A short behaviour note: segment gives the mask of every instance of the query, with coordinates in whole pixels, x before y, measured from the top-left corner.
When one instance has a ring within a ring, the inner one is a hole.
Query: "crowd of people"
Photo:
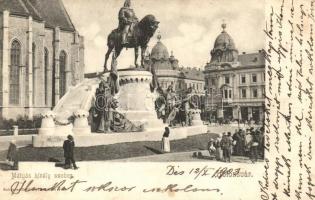
[[[224,132],[215,139],[211,139],[208,143],[208,149],[210,156],[214,158],[219,161],[227,162],[231,162],[231,155],[236,156],[244,156],[249,157],[254,164],[259,159],[264,159],[264,127],[254,129],[256,128],[251,127],[247,129],[237,129],[233,135],[229,132]]]

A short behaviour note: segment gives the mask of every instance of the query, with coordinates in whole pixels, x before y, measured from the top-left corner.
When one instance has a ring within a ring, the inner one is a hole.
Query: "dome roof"
[[[158,35],[157,38],[158,38],[158,42],[156,44],[152,49],[151,54],[151,58],[157,60],[167,60],[169,59],[169,55],[168,50],[164,44],[160,41],[161,37],[161,35]]]
[[[225,31],[226,25],[224,22],[222,25],[223,30],[222,31],[218,36],[215,41],[214,46],[210,53],[211,57],[210,63],[223,62],[236,62],[238,58],[238,51],[235,47],[234,41],[233,40],[231,36]]]
[[[225,31],[226,25],[227,24],[222,24],[223,31],[218,36],[215,41],[213,50],[217,50],[218,49],[223,50],[228,49],[232,50],[236,49],[235,46],[235,44],[231,36]]]

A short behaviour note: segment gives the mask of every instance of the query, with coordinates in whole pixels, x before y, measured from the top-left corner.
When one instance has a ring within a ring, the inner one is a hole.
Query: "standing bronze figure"
[[[105,54],[104,72],[108,71],[107,66],[107,62],[110,55],[113,49],[115,48],[116,58],[120,55],[121,51],[124,47],[127,48],[134,48],[135,52],[135,59],[134,63],[137,68],[139,67],[137,63],[139,47],[141,48],[141,66],[143,66],[144,58],[148,43],[158,27],[159,22],[156,20],[155,16],[151,15],[147,15],[139,22],[134,12],[130,7],[130,0],[126,0],[124,7],[120,9],[119,14],[119,28],[115,29],[108,35],[107,42],[108,49],[106,55]]]

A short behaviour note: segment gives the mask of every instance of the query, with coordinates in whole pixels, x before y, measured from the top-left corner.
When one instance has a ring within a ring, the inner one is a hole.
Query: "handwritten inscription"
[[[105,184],[95,185],[92,186],[88,184],[88,181],[82,180],[68,181],[70,180],[66,179],[53,183],[49,186],[41,186],[37,185],[34,179],[20,181],[16,181],[8,188],[3,189],[9,191],[10,191],[12,195],[17,195],[23,192],[27,193],[30,192],[66,192],[64,191],[73,192],[79,191],[88,192],[132,192],[138,188],[135,186],[119,186],[110,181],[103,183]],[[195,193],[196,192],[220,192],[220,189],[216,188],[198,187],[191,184],[186,185],[176,184],[170,184],[160,187],[154,187],[141,189],[141,192],[146,193],[151,193],[156,192],[160,193],[173,192],[171,193],[182,192],[187,193],[191,192]]]
[[[313,87],[315,79],[313,72],[314,62],[314,33],[313,29],[315,21],[314,18],[314,0],[307,1],[303,0],[275,1],[267,0],[269,16],[267,14],[265,33],[267,41],[264,55],[266,62],[266,107],[265,116],[266,152],[266,158],[264,167],[265,171],[262,179],[258,182],[260,186],[260,198],[264,200],[271,199],[275,200],[280,199],[315,199],[315,185],[312,174],[314,170],[312,157],[313,114],[314,114],[313,99],[314,92]]]
[[[219,188],[202,185],[202,187],[198,186],[192,182],[187,184],[181,184],[174,182],[166,184],[154,186],[141,186],[122,184],[116,184],[112,181],[105,181],[102,183],[96,184],[88,180],[81,180],[80,178],[76,178],[72,173],[57,173],[53,174],[45,172],[41,173],[40,172],[34,173],[11,172],[11,178],[12,182],[8,183],[9,187],[7,185],[2,189],[11,193],[11,195],[18,195],[22,193],[35,192],[74,192],[78,191],[90,193],[97,192],[130,192],[155,193],[174,193],[181,192],[185,193],[210,192],[222,192]],[[200,167],[186,168],[179,165],[167,165],[165,169],[165,176],[175,176],[173,177],[182,176],[191,177],[191,180],[194,181],[203,177],[213,179],[248,177],[253,177],[252,173],[241,168],[235,168],[221,167],[215,168],[205,165]]]
[[[180,167],[179,166],[169,165],[168,167],[167,165],[167,170],[166,175],[171,176],[184,176],[182,175],[193,176],[195,180],[196,179],[200,177],[207,177],[207,176],[211,178],[219,178],[217,179],[232,177],[252,177],[252,173],[247,171],[240,168],[236,168],[220,167],[216,169],[205,166],[201,168],[193,168],[187,171],[180,169]]]

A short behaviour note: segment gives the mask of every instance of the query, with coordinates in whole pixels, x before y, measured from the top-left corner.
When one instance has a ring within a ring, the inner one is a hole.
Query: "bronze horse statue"
[[[122,49],[125,48],[134,48],[135,54],[135,59],[134,63],[137,68],[139,67],[137,63],[139,47],[141,48],[141,66],[143,66],[143,64],[144,58],[148,43],[158,27],[159,22],[156,20],[155,16],[151,15],[146,15],[141,21],[134,24],[133,29],[131,32],[131,37],[128,36],[128,41],[127,43],[123,45],[122,42],[121,32],[118,28],[113,30],[108,36],[107,41],[108,50],[105,56],[104,71],[104,72],[108,71],[107,66],[107,62],[110,55],[113,49],[115,50],[115,58],[117,58],[120,54]]]

